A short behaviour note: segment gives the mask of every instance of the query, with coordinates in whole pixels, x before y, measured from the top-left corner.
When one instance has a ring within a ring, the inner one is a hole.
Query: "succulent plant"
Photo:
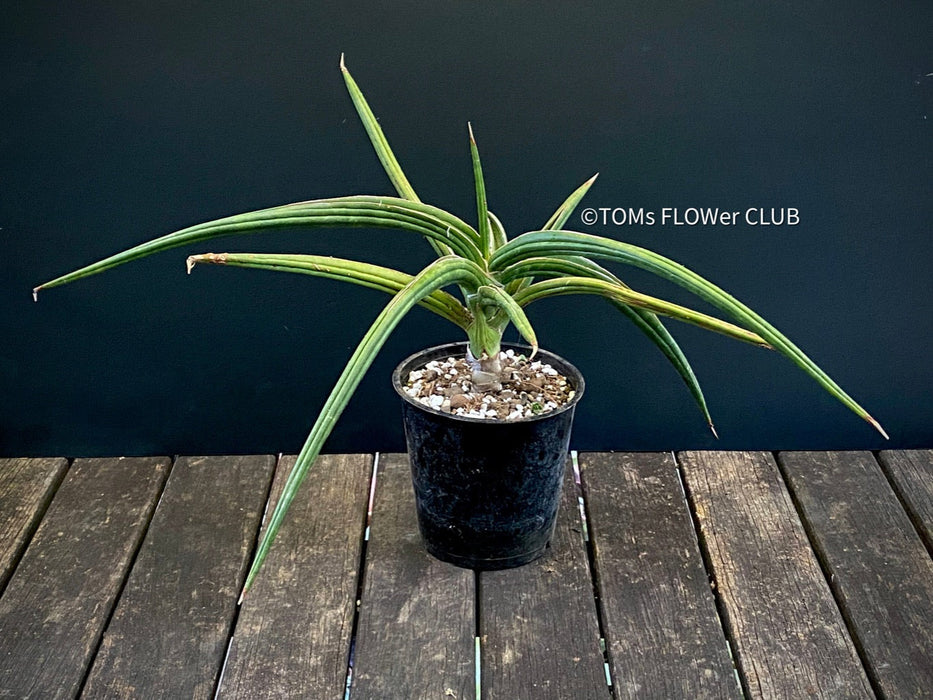
[[[476,227],[449,212],[421,201],[400,167],[374,115],[341,58],[340,67],[351,98],[379,158],[398,196],[360,195],[305,201],[231,216],[191,226],[141,244],[40,285],[33,292],[65,284],[160,251],[230,235],[270,231],[280,227],[360,227],[403,231],[424,236],[438,257],[415,275],[380,266],[336,257],[296,254],[207,253],[188,257],[188,272],[195,264],[206,263],[291,272],[341,280],[383,291],[393,296],[365,334],[333,388],[299,454],[256,553],[244,587],[244,594],[252,585],[293,498],[367,369],[396,325],[417,304],[462,328],[469,341],[469,354],[476,386],[496,382],[501,337],[510,323],[535,350],[539,343],[523,309],[534,301],[567,294],[591,294],[606,298],[658,347],[683,379],[711,429],[715,432],[702,390],[688,361],[658,316],[671,318],[784,354],[842,403],[886,436],[880,424],[786,337],[746,305],[691,270],[659,254],[625,242],[565,229],[566,222],[597,177],[589,178],[562,203],[541,228],[509,239],[500,220],[488,209],[481,163],[472,128],[468,125],[477,210]],[[732,322],[633,290],[596,260],[639,267],[680,286],[722,311]],[[459,297],[445,289],[456,286]]]

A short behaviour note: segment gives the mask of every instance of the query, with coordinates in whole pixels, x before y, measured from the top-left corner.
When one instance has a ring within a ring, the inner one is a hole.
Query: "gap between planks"
[[[736,683],[746,698],[750,696],[736,653],[736,644],[733,632],[727,621],[727,612],[724,601],[720,592],[708,545],[704,537],[698,512],[690,491],[679,454],[675,452],[671,452],[676,468],[685,506],[690,516],[696,547],[700,553],[704,569],[708,578],[714,601],[716,614],[720,627],[724,636],[729,658],[733,666],[733,670]]]
[[[159,495],[154,506],[149,513],[126,569],[124,577],[118,588],[111,607],[107,614],[106,619],[101,629],[91,654],[90,659],[75,697],[81,697],[85,689],[94,667],[94,663],[98,656],[106,633],[110,626],[112,620],[134,568],[140,552],[144,544],[153,520],[164,495],[166,486],[178,459],[177,454],[171,458],[160,488]],[[69,460],[69,470],[72,464],[74,460]]]
[[[0,596],[1,598],[22,557],[30,545],[37,530],[59,488],[67,476],[73,460],[61,458],[0,459],[0,467],[4,468],[0,484],[0,498],[4,503],[4,512],[0,514]],[[30,473],[35,466],[43,464],[52,471],[38,484],[34,484]]]
[[[680,459],[712,570],[716,579],[716,593],[721,605],[745,693],[751,697],[799,696],[817,692],[827,696],[870,697],[873,693],[845,621],[784,478],[772,453],[766,452],[684,452]]]
[[[886,450],[873,453],[890,485],[931,557],[933,559],[933,449],[918,450]]]
[[[344,696],[344,700],[350,699],[353,676],[353,669],[365,581],[365,576],[368,546],[370,538],[373,510],[381,453],[377,452],[373,456],[363,534],[363,540],[361,544],[357,576],[357,585],[355,597],[355,603],[347,662],[347,669]]]
[[[703,555],[703,563],[708,575],[715,584],[715,562],[711,561],[699,522],[696,504],[691,500],[680,459],[675,458],[684,498],[692,519],[694,534],[700,546],[700,550]],[[364,533],[363,552],[359,559],[357,575],[357,583],[356,604],[353,616],[353,627],[352,638],[355,642],[357,625],[359,621],[361,594],[366,563],[365,548],[366,537]],[[794,491],[787,482],[787,477],[782,468],[779,476],[792,497],[793,508],[805,528],[806,535],[811,548],[816,551],[814,536],[798,499],[794,498]],[[902,495],[894,483],[888,469],[883,468],[884,464],[876,455],[875,459],[881,463],[882,472],[888,481],[905,511],[910,515],[911,524],[919,536],[923,539],[922,535],[913,514],[906,504]],[[165,481],[157,499],[157,505],[150,513],[136,548],[132,554],[128,571],[131,571],[152,521],[153,516],[164,495]],[[589,569],[593,590],[594,599],[599,611],[599,604],[597,570],[593,565],[592,542],[588,536],[586,544],[590,565]],[[379,455],[378,452],[374,458],[369,484],[369,501],[366,511],[366,530],[369,526],[372,510],[372,499],[375,487]],[[838,608],[842,609],[832,584],[831,575],[828,571],[822,557],[818,557],[822,576],[833,591],[833,598]],[[579,485],[576,485],[579,497],[583,499],[583,509],[577,514],[586,532],[590,529],[587,514],[588,503],[579,492]],[[54,490],[42,510],[43,516],[56,491],[66,477],[71,465],[70,461],[55,486]],[[39,516],[20,552],[19,557],[25,552],[41,520]],[[719,615],[722,623],[722,600],[717,586],[715,598]],[[230,646],[236,627],[237,617],[234,617],[234,624],[231,628],[226,653],[229,656]],[[858,640],[852,629],[850,621],[846,618],[846,625],[854,642],[858,645]],[[127,581],[125,576],[117,592],[116,601],[119,601]],[[479,605],[479,592],[477,588],[475,606],[476,616],[475,620],[479,619],[480,610]],[[733,645],[733,639],[728,627],[724,625],[724,632],[728,643]],[[352,656],[348,655],[347,664],[348,682],[352,671]],[[482,674],[479,665],[479,655],[476,654],[476,666],[477,678]],[[218,690],[223,671],[223,667],[218,671],[217,684]],[[599,619],[600,635],[604,636],[603,621]],[[170,460],[169,471],[174,468],[177,458]],[[776,453],[769,453],[780,464],[782,460]],[[267,512],[271,504],[267,494],[266,508]],[[116,602],[109,612],[108,619],[116,608]],[[861,663],[865,664],[865,659],[860,648]],[[97,643],[98,647],[102,639],[98,638]],[[240,615],[238,607],[236,615]],[[85,675],[84,683],[88,679]],[[480,639],[477,633],[476,640]],[[166,475],[166,481],[170,474]],[[255,552],[255,541],[253,545]]]
[[[246,560],[251,564],[259,545],[261,533],[270,513],[270,504],[275,474],[281,464],[283,453],[277,453],[276,462],[272,476],[267,485],[263,512],[260,519],[260,526],[257,530]],[[215,700],[219,697],[220,689],[229,658],[242,606],[239,600],[235,607],[233,617],[229,629],[223,660],[214,680],[214,692],[213,696]]]
[[[18,695],[17,687],[29,689],[27,694],[43,695],[76,694],[84,683],[107,622],[122,590],[164,485],[172,461],[164,458],[107,458],[75,460],[57,490],[0,601],[0,627],[7,627],[0,637],[3,683],[8,694]],[[74,599],[82,598],[86,605],[76,609]]]
[[[882,697],[906,696],[925,697],[933,683],[933,669],[928,662],[933,640],[928,620],[933,619],[933,564],[911,507],[930,497],[929,483],[922,479],[914,483],[915,490],[901,495],[877,456],[865,451],[781,453],[781,470],[807,528],[812,545],[876,694]],[[900,452],[888,456],[904,456],[909,453]]]
[[[217,696],[234,698],[321,697],[344,697],[360,567],[373,458],[372,454],[327,454],[298,491],[255,587],[242,604]],[[279,498],[296,456],[283,454],[273,482],[270,504]]]
[[[736,698],[741,694],[713,596],[674,456],[670,453],[586,453],[581,456],[584,492],[586,496],[600,602],[605,622],[606,641],[616,697],[647,697]]]
[[[606,627],[599,594],[598,568],[596,564],[596,556],[590,532],[588,506],[584,490],[578,450],[570,450],[572,473],[578,506],[577,510],[581,525],[583,539],[592,589],[592,596],[595,609],[606,684],[611,698],[615,698],[616,694],[612,676],[609,649],[606,639]]]

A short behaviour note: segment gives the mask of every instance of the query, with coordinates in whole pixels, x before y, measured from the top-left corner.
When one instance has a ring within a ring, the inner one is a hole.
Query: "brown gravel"
[[[432,361],[422,368],[411,372],[404,388],[408,395],[426,405],[441,411],[467,417],[507,420],[519,420],[553,411],[572,399],[575,392],[569,381],[547,363],[529,359],[508,349],[499,357],[503,368],[502,387],[499,391],[475,392],[470,380],[471,372],[465,357],[453,357]]]

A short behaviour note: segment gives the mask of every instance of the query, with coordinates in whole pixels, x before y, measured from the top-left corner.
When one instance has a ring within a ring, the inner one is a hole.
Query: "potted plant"
[[[501,222],[488,208],[480,158],[471,127],[469,133],[477,212],[476,227],[442,209],[421,201],[402,171],[378,123],[341,57],[340,65],[348,91],[379,158],[399,196],[359,195],[307,201],[240,214],[188,227],[131,248],[36,287],[33,292],[64,284],[157,252],[226,235],[267,231],[282,227],[359,227],[401,230],[425,237],[438,258],[415,275],[375,265],[332,257],[292,254],[205,254],[188,257],[188,271],[199,262],[300,273],[346,281],[388,292],[392,297],[360,342],[326,401],[299,454],[256,553],[244,587],[244,594],[254,581],[297,490],[359,382],[396,324],[417,304],[460,327],[467,341],[456,348],[425,351],[431,361],[451,353],[466,355],[470,375],[460,388],[495,390],[515,379],[516,367],[533,361],[539,344],[523,308],[540,299],[569,294],[594,294],[606,298],[660,348],[686,384],[712,430],[713,425],[700,387],[686,357],[658,317],[665,316],[783,353],[851,410],[885,434],[877,422],[786,337],[748,307],[701,276],[657,253],[619,241],[565,229],[566,222],[596,178],[589,179],[563,202],[540,229],[509,239]],[[422,531],[432,552],[461,564],[484,558],[488,567],[517,565],[540,553],[553,525],[573,409],[583,390],[582,377],[565,361],[548,353],[547,358],[565,376],[567,402],[548,411],[520,412],[515,416],[475,418],[457,415],[439,405],[421,406],[403,386],[405,378],[418,371],[425,358],[408,358],[395,373],[395,386],[402,396]],[[685,288],[731,317],[732,323],[631,289],[596,260],[640,267]],[[502,336],[512,324],[529,345],[503,354]],[[472,550],[484,527],[495,531],[487,552]],[[515,516],[503,535],[495,519]],[[479,500],[480,515],[476,519],[467,504]],[[517,550],[502,542],[502,537],[521,540]],[[492,445],[492,455],[477,449],[477,442]],[[518,443],[528,438],[540,441],[531,447]],[[459,296],[445,290],[455,286]]]

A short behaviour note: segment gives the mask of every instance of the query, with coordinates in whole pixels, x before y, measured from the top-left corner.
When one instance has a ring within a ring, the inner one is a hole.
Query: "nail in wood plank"
[[[21,458],[17,459],[0,459],[0,592],[2,592],[29,539],[34,532],[63,475],[67,469],[67,461],[63,458]]]
[[[610,697],[604,667],[593,587],[583,535],[578,501],[572,471],[567,469],[557,524],[547,555],[520,568],[479,573],[482,694],[488,700],[517,698],[595,700],[605,700]]]
[[[581,453],[579,459],[587,508],[605,630],[616,697],[738,698],[741,694],[716,608],[673,456],[669,454]]]
[[[872,697],[872,691],[838,609],[772,456],[762,452],[687,452],[679,455],[733,639],[746,689],[751,697]]]
[[[241,608],[218,691],[221,698],[342,698],[344,694],[361,551],[373,457],[366,455],[322,455],[317,459],[296,496],[257,579]],[[286,455],[277,468],[266,519],[270,516],[296,458]]]
[[[910,516],[930,552],[933,552],[933,450],[902,450],[900,451],[881,451],[878,458],[893,483],[898,494],[906,505]]]
[[[77,459],[67,474],[0,601],[0,686],[7,695],[43,698],[74,697],[83,681],[92,655],[156,503],[171,463],[167,458]]]
[[[781,453],[780,457],[783,470],[803,512],[841,606],[852,626],[877,687],[886,697],[929,697],[933,687],[933,562],[872,455],[866,452]]]
[[[391,698],[472,698],[474,693],[474,572],[436,560],[425,551],[418,531],[408,458],[404,455],[381,453],[367,550],[362,602],[358,627],[351,696],[355,700]]]
[[[176,461],[135,563],[105,634],[83,693],[84,698],[119,698],[139,696],[175,698],[212,698],[223,659],[238,597],[263,511],[275,463],[274,456],[181,457]]]

